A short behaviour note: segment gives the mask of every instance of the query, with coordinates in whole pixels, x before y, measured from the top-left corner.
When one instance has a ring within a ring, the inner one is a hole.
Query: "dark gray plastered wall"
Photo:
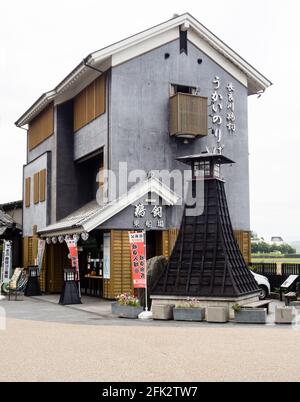
[[[73,160],[74,144],[73,121],[73,102],[72,100],[57,106],[56,131],[57,141],[56,156],[57,160],[56,171],[57,188],[56,201],[56,220],[60,220],[78,208],[78,190],[76,173],[74,159]]]
[[[169,120],[169,107],[170,83],[200,87],[200,95],[210,98],[214,90],[213,82],[215,76],[219,76],[221,81],[221,87],[219,91],[224,97],[223,105],[226,109],[226,85],[231,81],[235,88],[235,108],[237,130],[235,134],[228,134],[225,117],[222,125],[224,149],[223,154],[237,162],[234,166],[223,167],[223,171],[226,181],[226,189],[229,207],[234,228],[244,230],[250,230],[249,195],[248,137],[247,89],[201,51],[189,42],[188,47],[188,55],[179,53],[179,41],[174,41],[168,44],[129,61],[112,69],[111,88],[111,146],[112,158],[111,163],[112,169],[118,174],[118,161],[128,161],[128,171],[139,168],[147,171],[155,169],[188,169],[185,165],[175,161],[176,156],[198,153],[205,150],[207,145],[212,149],[216,144],[215,137],[210,133],[207,137],[194,140],[186,144],[169,136],[168,124]],[[170,56],[166,61],[164,54],[169,52]],[[198,64],[198,58],[202,58],[202,64]],[[212,121],[209,117],[209,128]],[[179,224],[178,218],[173,220]],[[181,215],[176,213],[177,217]]]

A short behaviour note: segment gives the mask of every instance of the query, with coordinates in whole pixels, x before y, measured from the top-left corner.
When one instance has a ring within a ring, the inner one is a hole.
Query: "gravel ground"
[[[7,310],[7,329],[0,331],[0,381],[187,381],[300,381],[300,332],[285,326],[236,326],[232,324],[217,326],[191,324],[183,325],[164,324],[140,325],[135,321],[114,320],[108,325],[101,325],[101,320],[95,320],[95,315],[37,301],[11,303]],[[26,316],[25,319],[16,318],[16,309]],[[69,317],[68,324],[61,321]],[[54,319],[55,310],[57,317],[56,323]],[[0,307],[4,307],[5,303],[1,302]],[[50,320],[46,315],[47,310]]]

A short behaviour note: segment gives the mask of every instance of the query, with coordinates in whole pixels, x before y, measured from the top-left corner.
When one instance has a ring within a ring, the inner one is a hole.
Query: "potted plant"
[[[126,318],[137,319],[139,314],[143,311],[143,307],[141,307],[139,299],[129,293],[124,293],[122,294],[117,296],[116,301],[117,302],[112,303],[112,313],[118,315],[119,317]]]
[[[179,321],[195,321],[200,322],[204,320],[205,314],[205,309],[200,307],[199,305],[199,301],[197,299],[193,298],[188,298],[187,300],[180,305],[176,306],[173,310],[173,312],[174,320]]]

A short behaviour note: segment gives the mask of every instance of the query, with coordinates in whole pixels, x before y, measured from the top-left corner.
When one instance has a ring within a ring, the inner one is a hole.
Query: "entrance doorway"
[[[81,283],[81,293],[89,296],[102,297],[103,295],[103,232],[99,230],[95,230],[90,233],[88,240],[84,241],[81,238],[78,243],[78,252],[80,273]]]
[[[163,255],[163,231],[155,230],[151,230],[146,232],[146,256],[147,260],[156,256],[160,256]]]
[[[46,252],[47,263],[46,280],[46,293],[61,293],[63,286],[63,279],[64,269],[71,268],[70,261],[68,257],[69,250],[65,242],[63,243],[51,244],[47,245]]]

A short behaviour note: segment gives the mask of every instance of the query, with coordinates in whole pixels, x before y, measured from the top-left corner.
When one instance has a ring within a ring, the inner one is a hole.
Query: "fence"
[[[286,276],[293,275],[300,275],[300,264],[284,263],[286,264],[282,264],[282,275]]]
[[[277,275],[277,264],[275,263],[250,263],[251,266],[256,273],[267,276],[268,275]]]
[[[288,276],[293,275],[300,275],[300,264],[287,263],[281,264],[283,263],[251,263],[250,265],[254,272],[266,276],[269,280],[272,292],[275,288],[279,288],[287,278]]]

